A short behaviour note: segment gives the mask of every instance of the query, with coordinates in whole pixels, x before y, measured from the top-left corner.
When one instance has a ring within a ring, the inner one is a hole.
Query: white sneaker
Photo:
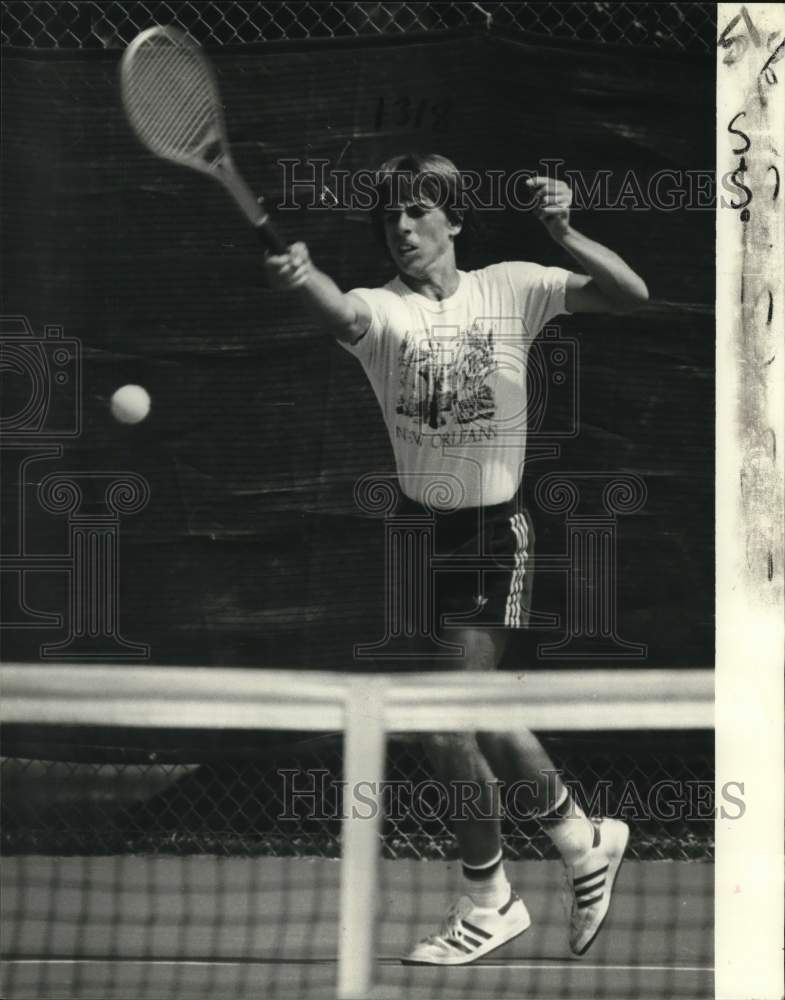
[[[522,900],[513,891],[507,903],[498,909],[477,907],[468,896],[461,897],[448,913],[446,919],[439,932],[418,942],[407,956],[401,959],[403,964],[461,965],[470,963],[491,952],[528,929],[531,923],[529,914]]]
[[[625,822],[614,819],[592,820],[595,829],[594,843],[587,853],[577,862],[568,868],[568,889],[571,899],[569,945],[574,954],[583,955],[593,943],[607,916],[615,881],[623,859],[629,836],[629,828]]]

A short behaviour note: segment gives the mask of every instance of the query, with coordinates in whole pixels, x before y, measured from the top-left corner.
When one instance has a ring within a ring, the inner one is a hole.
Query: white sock
[[[563,796],[547,813],[540,816],[538,820],[567,865],[572,865],[592,848],[595,836],[595,828],[565,787]]]
[[[463,865],[464,887],[467,894],[477,906],[487,908],[499,908],[508,902],[511,892],[511,888],[505,872],[502,860],[502,851],[500,850],[492,861],[480,866]]]

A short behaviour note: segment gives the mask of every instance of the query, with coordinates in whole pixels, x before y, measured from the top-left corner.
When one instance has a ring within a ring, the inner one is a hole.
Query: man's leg
[[[493,798],[491,783],[494,777],[503,781],[510,787],[517,783],[522,791],[516,798],[516,806],[537,816],[567,865],[572,864],[592,847],[594,832],[592,825],[569,794],[550,757],[535,734],[523,728],[514,733],[451,734],[448,738],[430,737],[428,752],[439,779],[444,782],[467,780],[477,781],[481,792],[482,815],[487,815]],[[508,630],[476,628],[445,629],[445,637],[464,646],[464,657],[458,662],[463,670],[494,670],[499,665],[508,641]],[[487,864],[500,852],[500,823],[460,818],[454,824],[464,863],[471,866]],[[442,746],[431,746],[434,739]]]
[[[425,747],[436,778],[446,787],[450,804],[459,803],[463,797],[452,793],[452,789],[469,788],[471,803],[464,806],[463,814],[453,816],[452,825],[458,841],[463,867],[464,895],[450,911],[439,932],[420,941],[403,961],[414,964],[466,964],[492,951],[529,928],[531,920],[523,902],[512,890],[503,867],[497,779],[479,745],[475,733],[430,734],[424,738]],[[505,633],[473,630],[451,631],[450,638],[465,645],[464,657],[453,666],[476,670],[494,669],[501,657],[506,640]]]
[[[493,771],[486,756],[479,746],[476,734],[467,732],[430,734],[424,738],[424,745],[435,776],[446,787],[451,803],[455,798],[448,793],[460,783],[470,782],[475,793],[472,810],[479,818],[474,818],[470,815],[454,816],[452,825],[459,844],[462,861],[468,866],[481,867],[486,865],[499,854],[501,847],[500,823],[496,783],[499,776]],[[501,658],[506,644],[506,633],[500,631],[497,636],[488,630],[451,629],[445,638],[464,646],[464,656],[449,665],[453,669],[494,670]]]
[[[435,777],[445,787],[451,804],[460,796],[451,794],[452,790],[467,784],[472,792],[462,813],[452,817],[452,826],[458,842],[462,861],[469,866],[482,867],[498,855],[501,845],[499,811],[496,777],[479,747],[474,733],[439,733],[424,737],[425,748]]]
[[[536,816],[567,866],[573,897],[570,925],[570,945],[575,954],[583,954],[593,942],[606,917],[614,883],[627,844],[628,828],[618,820],[605,820],[602,829],[590,821],[572,797],[538,738],[525,728],[514,733],[479,733],[472,737],[455,734],[430,751],[439,777],[445,782],[471,778],[478,781],[483,808],[495,800],[487,776],[499,778],[509,786],[522,781],[529,792],[528,799],[516,803]],[[510,890],[501,859],[500,823],[466,817],[456,820],[455,827],[461,850],[467,896],[479,905],[497,907]],[[500,662],[507,640],[507,631],[499,629],[449,629],[449,639],[464,645],[463,668],[473,670],[493,670]]]

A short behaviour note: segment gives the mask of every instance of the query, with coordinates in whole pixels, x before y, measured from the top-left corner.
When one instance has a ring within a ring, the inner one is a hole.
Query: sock
[[[577,803],[573,799],[566,787],[562,796],[548,812],[539,816],[538,819],[543,829],[559,852],[565,864],[572,865],[593,847],[596,836],[596,829]]]
[[[470,866],[463,863],[463,873],[465,890],[476,906],[487,908],[499,908],[508,902],[511,892],[511,888],[503,867],[502,854],[501,848],[497,855],[492,861],[479,866]]]

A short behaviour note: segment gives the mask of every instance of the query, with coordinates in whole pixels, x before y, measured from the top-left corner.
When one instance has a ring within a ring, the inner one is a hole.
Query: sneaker
[[[594,842],[588,852],[577,862],[568,868],[567,877],[571,908],[569,944],[573,954],[583,955],[593,943],[608,914],[614,884],[620,868],[629,837],[629,829],[626,823],[614,819],[592,820],[594,827]]]
[[[528,929],[531,923],[529,914],[522,900],[513,891],[508,902],[498,909],[477,907],[468,896],[462,897],[450,910],[439,932],[418,942],[408,955],[401,959],[403,964],[461,965],[470,963],[496,949]]]

